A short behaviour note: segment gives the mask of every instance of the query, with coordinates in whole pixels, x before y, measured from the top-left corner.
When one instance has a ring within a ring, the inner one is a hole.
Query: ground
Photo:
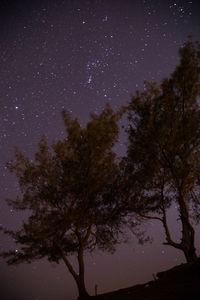
[[[156,280],[149,282],[145,284],[135,286],[109,293],[100,295],[92,298],[100,300],[187,300],[200,299],[200,258],[197,262],[188,264],[182,264],[164,272],[157,273]]]

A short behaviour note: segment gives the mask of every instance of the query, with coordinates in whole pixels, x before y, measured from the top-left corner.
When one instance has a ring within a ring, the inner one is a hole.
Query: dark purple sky
[[[138,0],[86,0],[12,1],[0,0],[0,149],[1,153],[0,158],[0,223],[10,228],[16,228],[25,215],[11,210],[5,203],[4,199],[15,197],[19,191],[15,177],[10,175],[6,169],[5,162],[13,158],[13,150],[15,145],[31,158],[41,137],[44,133],[50,142],[54,139],[64,138],[65,134],[60,113],[63,108],[68,110],[84,124],[88,119],[90,112],[100,112],[107,101],[115,110],[128,102],[137,89],[142,89],[144,80],[159,82],[162,78],[169,75],[178,63],[178,49],[187,39],[187,35],[192,35],[194,40],[200,40],[200,1]],[[151,280],[152,274],[185,261],[182,253],[161,244],[164,238],[162,228],[157,222],[146,226],[153,235],[155,242],[140,247],[134,239],[127,244],[121,245],[113,256],[98,252],[86,257],[86,281],[89,292],[94,294],[94,287],[96,283],[100,293]],[[0,264],[0,284],[4,285],[5,293],[13,295],[11,299],[30,300],[75,300],[77,294],[76,287],[64,264],[54,266],[44,260],[30,265],[21,265],[17,267],[8,267],[1,259]],[[178,238],[175,206],[169,215],[174,236]],[[0,248],[5,249],[13,245],[12,240],[0,234]],[[119,155],[123,155],[126,148],[124,134],[122,134],[116,149]]]

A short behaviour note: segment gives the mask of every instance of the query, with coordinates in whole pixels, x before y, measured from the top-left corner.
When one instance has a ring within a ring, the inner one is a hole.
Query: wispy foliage
[[[199,105],[200,87],[200,43],[189,41],[179,50],[180,58],[180,63],[170,77],[164,80],[159,87],[154,84],[146,83],[146,89],[142,92],[138,91],[129,104],[129,119],[130,123],[128,129],[129,144],[126,162],[126,170],[129,174],[130,186],[132,182],[132,196],[130,202],[130,207],[139,213],[141,217],[156,219],[161,221],[164,227],[166,235],[166,243],[183,251],[188,261],[195,260],[196,256],[194,245],[194,230],[191,223],[191,218],[192,214],[189,207],[189,202],[193,203],[195,207],[196,220],[199,213],[199,204],[197,195],[199,190],[200,152],[200,109]],[[178,205],[182,230],[180,244],[173,241],[167,224],[166,211],[175,200]],[[157,214],[153,217],[152,212]]]
[[[114,251],[114,245],[119,241],[118,236],[120,229],[119,203],[111,201],[112,200],[105,196],[118,172],[118,165],[115,154],[112,149],[118,137],[118,121],[123,113],[123,109],[115,114],[108,104],[100,115],[91,114],[91,119],[84,129],[76,119],[72,119],[66,111],[62,113],[67,135],[66,139],[55,142],[50,148],[44,136],[39,143],[39,149],[33,161],[27,158],[17,149],[15,155],[15,161],[8,163],[10,171],[16,173],[23,195],[14,200],[9,200],[8,204],[18,210],[28,210],[32,213],[19,231],[6,231],[21,247],[18,252],[9,251],[0,255],[7,259],[8,264],[15,264],[23,262],[28,262],[45,257],[50,261],[59,262],[62,258],[76,281],[81,297],[87,297],[84,281],[84,250],[92,251],[97,247],[103,250]],[[77,254],[79,270],[75,270],[70,263],[68,255]]]

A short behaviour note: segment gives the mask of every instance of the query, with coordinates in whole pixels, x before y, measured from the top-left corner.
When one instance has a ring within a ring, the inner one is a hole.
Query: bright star
[[[90,75],[88,80],[88,84],[90,84],[92,80],[92,75]]]

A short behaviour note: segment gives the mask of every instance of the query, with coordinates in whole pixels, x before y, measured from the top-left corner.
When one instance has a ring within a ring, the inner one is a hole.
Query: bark
[[[90,299],[90,297],[85,288],[84,283],[79,282],[81,283],[79,284],[77,283],[79,293],[78,300],[86,300]]]
[[[178,200],[180,212],[180,218],[182,226],[182,236],[181,243],[175,243],[171,238],[168,227],[166,219],[166,214],[164,214],[163,223],[165,230],[167,242],[167,243],[164,244],[170,245],[178,249],[182,250],[188,263],[193,262],[197,260],[197,256],[196,251],[194,244],[195,238],[195,232],[190,222],[189,215],[188,207],[187,206],[185,197],[180,193],[179,199]]]
[[[162,153],[164,158],[167,163],[176,184],[178,191],[179,194],[178,201],[180,212],[180,218],[182,226],[182,236],[181,243],[176,243],[172,241],[168,228],[167,224],[168,223],[164,224],[166,220],[166,215],[164,215],[164,220],[163,224],[165,229],[167,240],[167,244],[172,246],[183,251],[187,262],[193,262],[197,260],[196,250],[194,244],[194,240],[195,232],[190,222],[189,211],[186,200],[186,198],[189,192],[192,188],[193,187],[193,183],[186,185],[183,184],[183,179],[180,183],[180,181],[174,169],[173,165],[170,161],[165,153],[166,152],[162,149]]]
[[[189,219],[189,215],[188,208],[187,206],[185,197],[182,195],[180,195],[179,199],[180,215],[182,226],[182,239],[181,243],[182,245],[182,249],[185,255],[187,262],[193,262],[197,259],[196,250],[194,244],[195,233],[194,229],[191,224]]]
[[[193,245],[189,245],[189,247],[186,245],[185,249],[183,251],[185,255],[186,260],[189,264],[191,262],[195,262],[198,258],[196,254],[196,250],[194,246]]]
[[[86,290],[85,285],[85,271],[84,260],[83,253],[84,255],[84,250],[83,246],[80,246],[78,253],[79,272],[78,280],[77,282],[79,293],[79,297],[78,299],[84,300],[89,298],[89,295]]]
[[[78,299],[81,300],[85,300],[90,298],[90,297],[86,290],[84,276],[84,258],[83,260],[84,248],[82,247],[80,247],[78,253],[79,272],[79,274],[76,273],[66,256],[62,247],[58,242],[57,244],[61,252],[62,257],[69,271],[73,277],[77,285],[79,293],[79,295]]]
[[[187,263],[194,262],[197,260],[196,250],[194,244],[195,232],[190,222],[188,209],[185,198],[181,195],[179,198],[180,218],[182,226],[182,239],[180,243],[177,243],[172,240],[170,232],[168,225],[165,206],[164,205],[164,201],[161,202],[162,218],[159,217],[140,214],[141,217],[148,219],[152,219],[156,220],[161,221],[165,230],[166,240],[165,244],[163,245],[168,245],[180,250],[184,253]]]

